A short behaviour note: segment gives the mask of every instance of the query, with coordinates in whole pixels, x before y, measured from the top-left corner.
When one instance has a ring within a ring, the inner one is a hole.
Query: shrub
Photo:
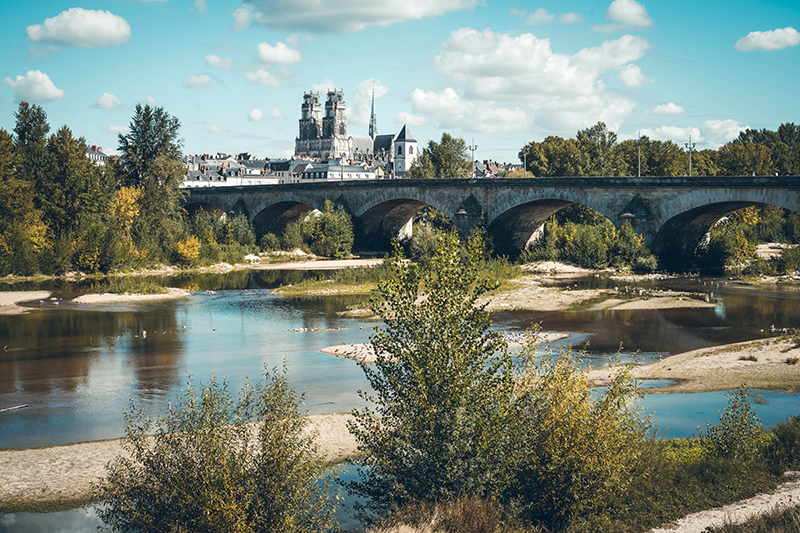
[[[756,414],[752,409],[751,400],[746,388],[742,387],[726,394],[728,402],[724,412],[720,414],[719,424],[712,426],[708,422],[705,436],[699,427],[698,429],[702,444],[709,456],[726,459],[736,462],[749,462],[760,456],[767,442],[767,435]]]
[[[765,456],[770,467],[775,473],[781,473],[786,470],[800,468],[800,415],[795,415],[782,422],[778,423],[773,430],[773,436],[765,452]]]
[[[368,500],[358,508],[363,519],[383,517],[395,508],[419,502],[436,503],[454,500],[459,497],[486,496],[496,493],[504,481],[506,439],[511,434],[507,426],[513,420],[511,399],[514,386],[511,357],[500,334],[490,329],[491,323],[484,305],[476,305],[477,298],[492,286],[478,277],[479,243],[474,242],[463,263],[457,235],[447,234],[427,268],[405,263],[398,247],[389,262],[394,274],[379,284],[380,297],[372,301],[372,310],[384,320],[385,327],[370,338],[379,358],[374,366],[360,365],[374,393],[358,392],[371,406],[353,413],[356,419],[350,426],[362,455],[357,461],[360,479],[347,485],[349,491]]]
[[[270,232],[263,234],[259,241],[259,245],[263,251],[268,252],[275,251],[280,249],[280,238],[273,233]]]
[[[298,411],[295,393],[286,382],[285,370],[266,373],[266,383],[255,388],[245,385],[235,402],[225,383],[212,378],[210,384],[196,389],[189,383],[174,406],[170,404],[166,415],[153,422],[132,404],[126,415],[126,434],[122,445],[131,457],[119,456],[106,467],[106,478],[95,494],[105,504],[96,510],[105,525],[116,530],[147,532],[163,531],[230,532],[268,531],[281,533],[323,531],[336,526],[333,501],[325,483],[318,483],[329,470],[318,461],[313,439],[304,435],[305,417]],[[249,424],[254,419],[259,421],[258,425]]]
[[[509,488],[509,498],[517,502],[528,519],[552,527],[562,527],[576,519],[601,514],[617,495],[626,491],[633,478],[634,468],[646,444],[649,421],[633,404],[636,385],[626,367],[619,368],[606,392],[598,394],[587,384],[585,371],[578,370],[578,360],[573,353],[563,352],[552,358],[544,358],[522,374],[526,408],[520,415],[520,426],[514,429],[518,438],[512,449],[520,451],[515,459],[515,478]],[[522,355],[531,361],[535,346],[531,345],[525,348],[529,355]]]
[[[180,241],[176,244],[176,249],[178,256],[180,262],[189,264],[194,262],[200,257],[201,243],[200,241],[196,236],[192,235],[188,239]]]

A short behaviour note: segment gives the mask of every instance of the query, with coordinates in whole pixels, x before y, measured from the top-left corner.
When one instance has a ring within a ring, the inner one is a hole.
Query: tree
[[[196,389],[189,383],[174,406],[170,404],[166,415],[153,422],[132,404],[126,415],[126,434],[122,445],[130,457],[119,456],[106,467],[106,478],[95,494],[104,504],[96,511],[105,525],[119,531],[138,532],[245,532],[266,531],[284,533],[325,531],[336,526],[334,501],[327,491],[331,481],[321,482],[330,471],[319,459],[314,439],[304,434],[306,419],[298,410],[296,395],[287,382],[285,370],[266,372],[265,384],[252,388],[246,384],[235,402],[225,383],[212,378],[210,384]]]
[[[413,179],[430,178],[444,179],[465,178],[472,177],[472,164],[465,139],[454,137],[445,132],[442,135],[440,144],[433,140],[429,141],[428,146],[424,148],[421,156],[409,170],[408,177]]]
[[[759,176],[771,175],[776,171],[772,161],[772,154],[770,148],[763,144],[759,144],[734,140],[720,147],[718,151],[718,163],[721,175],[734,176],[748,176],[752,174]]]
[[[123,179],[126,186],[147,186],[148,177],[153,173],[157,161],[161,156],[169,160],[178,160],[181,155],[182,141],[179,137],[180,123],[178,119],[169,115],[162,107],[152,107],[148,104],[144,106],[137,104],[130,125],[128,134],[118,134],[119,150],[123,157],[127,171]]]
[[[641,176],[671,176],[680,175],[684,172],[681,166],[681,150],[673,141],[666,141],[651,140],[647,136],[642,136],[637,140],[627,140],[617,145],[617,150],[623,161],[629,175],[636,176],[639,170],[639,157],[641,153]]]
[[[380,284],[381,298],[373,301],[372,308],[384,321],[386,327],[370,338],[378,357],[374,369],[361,365],[374,393],[359,392],[373,407],[354,412],[355,420],[349,427],[359,444],[360,480],[348,484],[348,490],[369,500],[365,514],[385,515],[396,507],[415,502],[441,502],[461,496],[490,496],[498,491],[504,478],[504,440],[512,433],[507,430],[514,385],[511,357],[500,334],[490,330],[491,323],[484,305],[477,305],[477,298],[490,287],[487,281],[478,278],[479,244],[473,244],[464,264],[457,236],[447,234],[426,269],[406,263],[398,249],[390,261],[390,268],[396,275]]]
[[[582,154],[586,162],[584,171],[586,176],[618,176],[627,174],[627,167],[616,149],[617,141],[617,134],[607,129],[605,122],[599,122],[591,127],[580,131],[576,134],[576,139],[580,146]]]
[[[541,143],[533,142],[527,144],[519,154],[520,161],[527,164],[528,171],[534,176],[541,177],[564,176],[584,176],[585,159],[582,155],[578,142],[573,139],[565,139],[555,136],[548,136]]]

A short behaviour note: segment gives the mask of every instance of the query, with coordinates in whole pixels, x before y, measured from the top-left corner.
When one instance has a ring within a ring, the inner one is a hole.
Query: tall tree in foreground
[[[252,388],[245,385],[235,402],[225,383],[212,379],[208,386],[192,387],[191,383],[165,415],[152,422],[133,406],[126,415],[126,434],[122,446],[130,456],[118,457],[106,467],[106,478],[95,494],[103,504],[97,511],[104,524],[118,532],[247,532],[304,533],[328,531],[336,528],[335,500],[328,492],[330,481],[321,481],[329,474],[328,467],[320,461],[315,443],[303,430],[307,419],[298,410],[297,398],[286,380],[285,371],[267,372],[265,384]]]
[[[398,250],[391,260],[391,267],[397,274],[380,285],[382,299],[373,302],[373,309],[384,321],[386,327],[371,338],[378,358],[374,368],[361,364],[374,393],[359,392],[361,396],[376,407],[354,412],[355,422],[349,427],[359,443],[360,480],[350,484],[348,490],[369,500],[368,508],[362,510],[366,516],[384,516],[397,507],[416,502],[440,502],[454,499],[461,495],[490,497],[502,484],[504,440],[513,388],[512,361],[501,334],[490,330],[491,323],[484,305],[477,305],[477,298],[489,289],[488,282],[478,278],[479,246],[475,242],[471,247],[466,263],[462,263],[461,250],[457,237],[451,234],[443,237],[439,248],[425,269],[404,262]]]

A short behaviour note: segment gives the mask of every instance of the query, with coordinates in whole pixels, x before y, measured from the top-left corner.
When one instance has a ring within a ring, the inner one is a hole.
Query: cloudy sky
[[[67,123],[76,134],[114,154],[117,133],[126,129],[136,102],[158,104],[181,120],[186,153],[249,152],[259,157],[280,157],[293,152],[303,91],[336,88],[345,90],[349,133],[367,134],[370,99],[374,88],[379,133],[396,132],[406,123],[422,145],[446,131],[477,145],[476,158],[512,161],[522,144],[554,134],[567,137],[602,120],[624,140],[640,133],[684,145],[690,133],[698,148],[715,147],[733,138],[745,127],[775,129],[783,122],[800,122],[800,5],[797,0],[726,1],[546,0],[540,1],[492,0],[32,0],[2,2],[0,9],[0,128],[13,129],[15,110],[20,99],[38,103],[46,110],[52,129]]]

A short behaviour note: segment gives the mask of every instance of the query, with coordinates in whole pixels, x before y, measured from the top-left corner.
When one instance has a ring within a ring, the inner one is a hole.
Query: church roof
[[[394,141],[416,142],[412,135],[405,125],[404,125],[397,137]]]
[[[392,150],[392,143],[394,138],[394,134],[385,134],[376,136],[373,144],[375,153],[378,153],[382,150],[389,152]]]

